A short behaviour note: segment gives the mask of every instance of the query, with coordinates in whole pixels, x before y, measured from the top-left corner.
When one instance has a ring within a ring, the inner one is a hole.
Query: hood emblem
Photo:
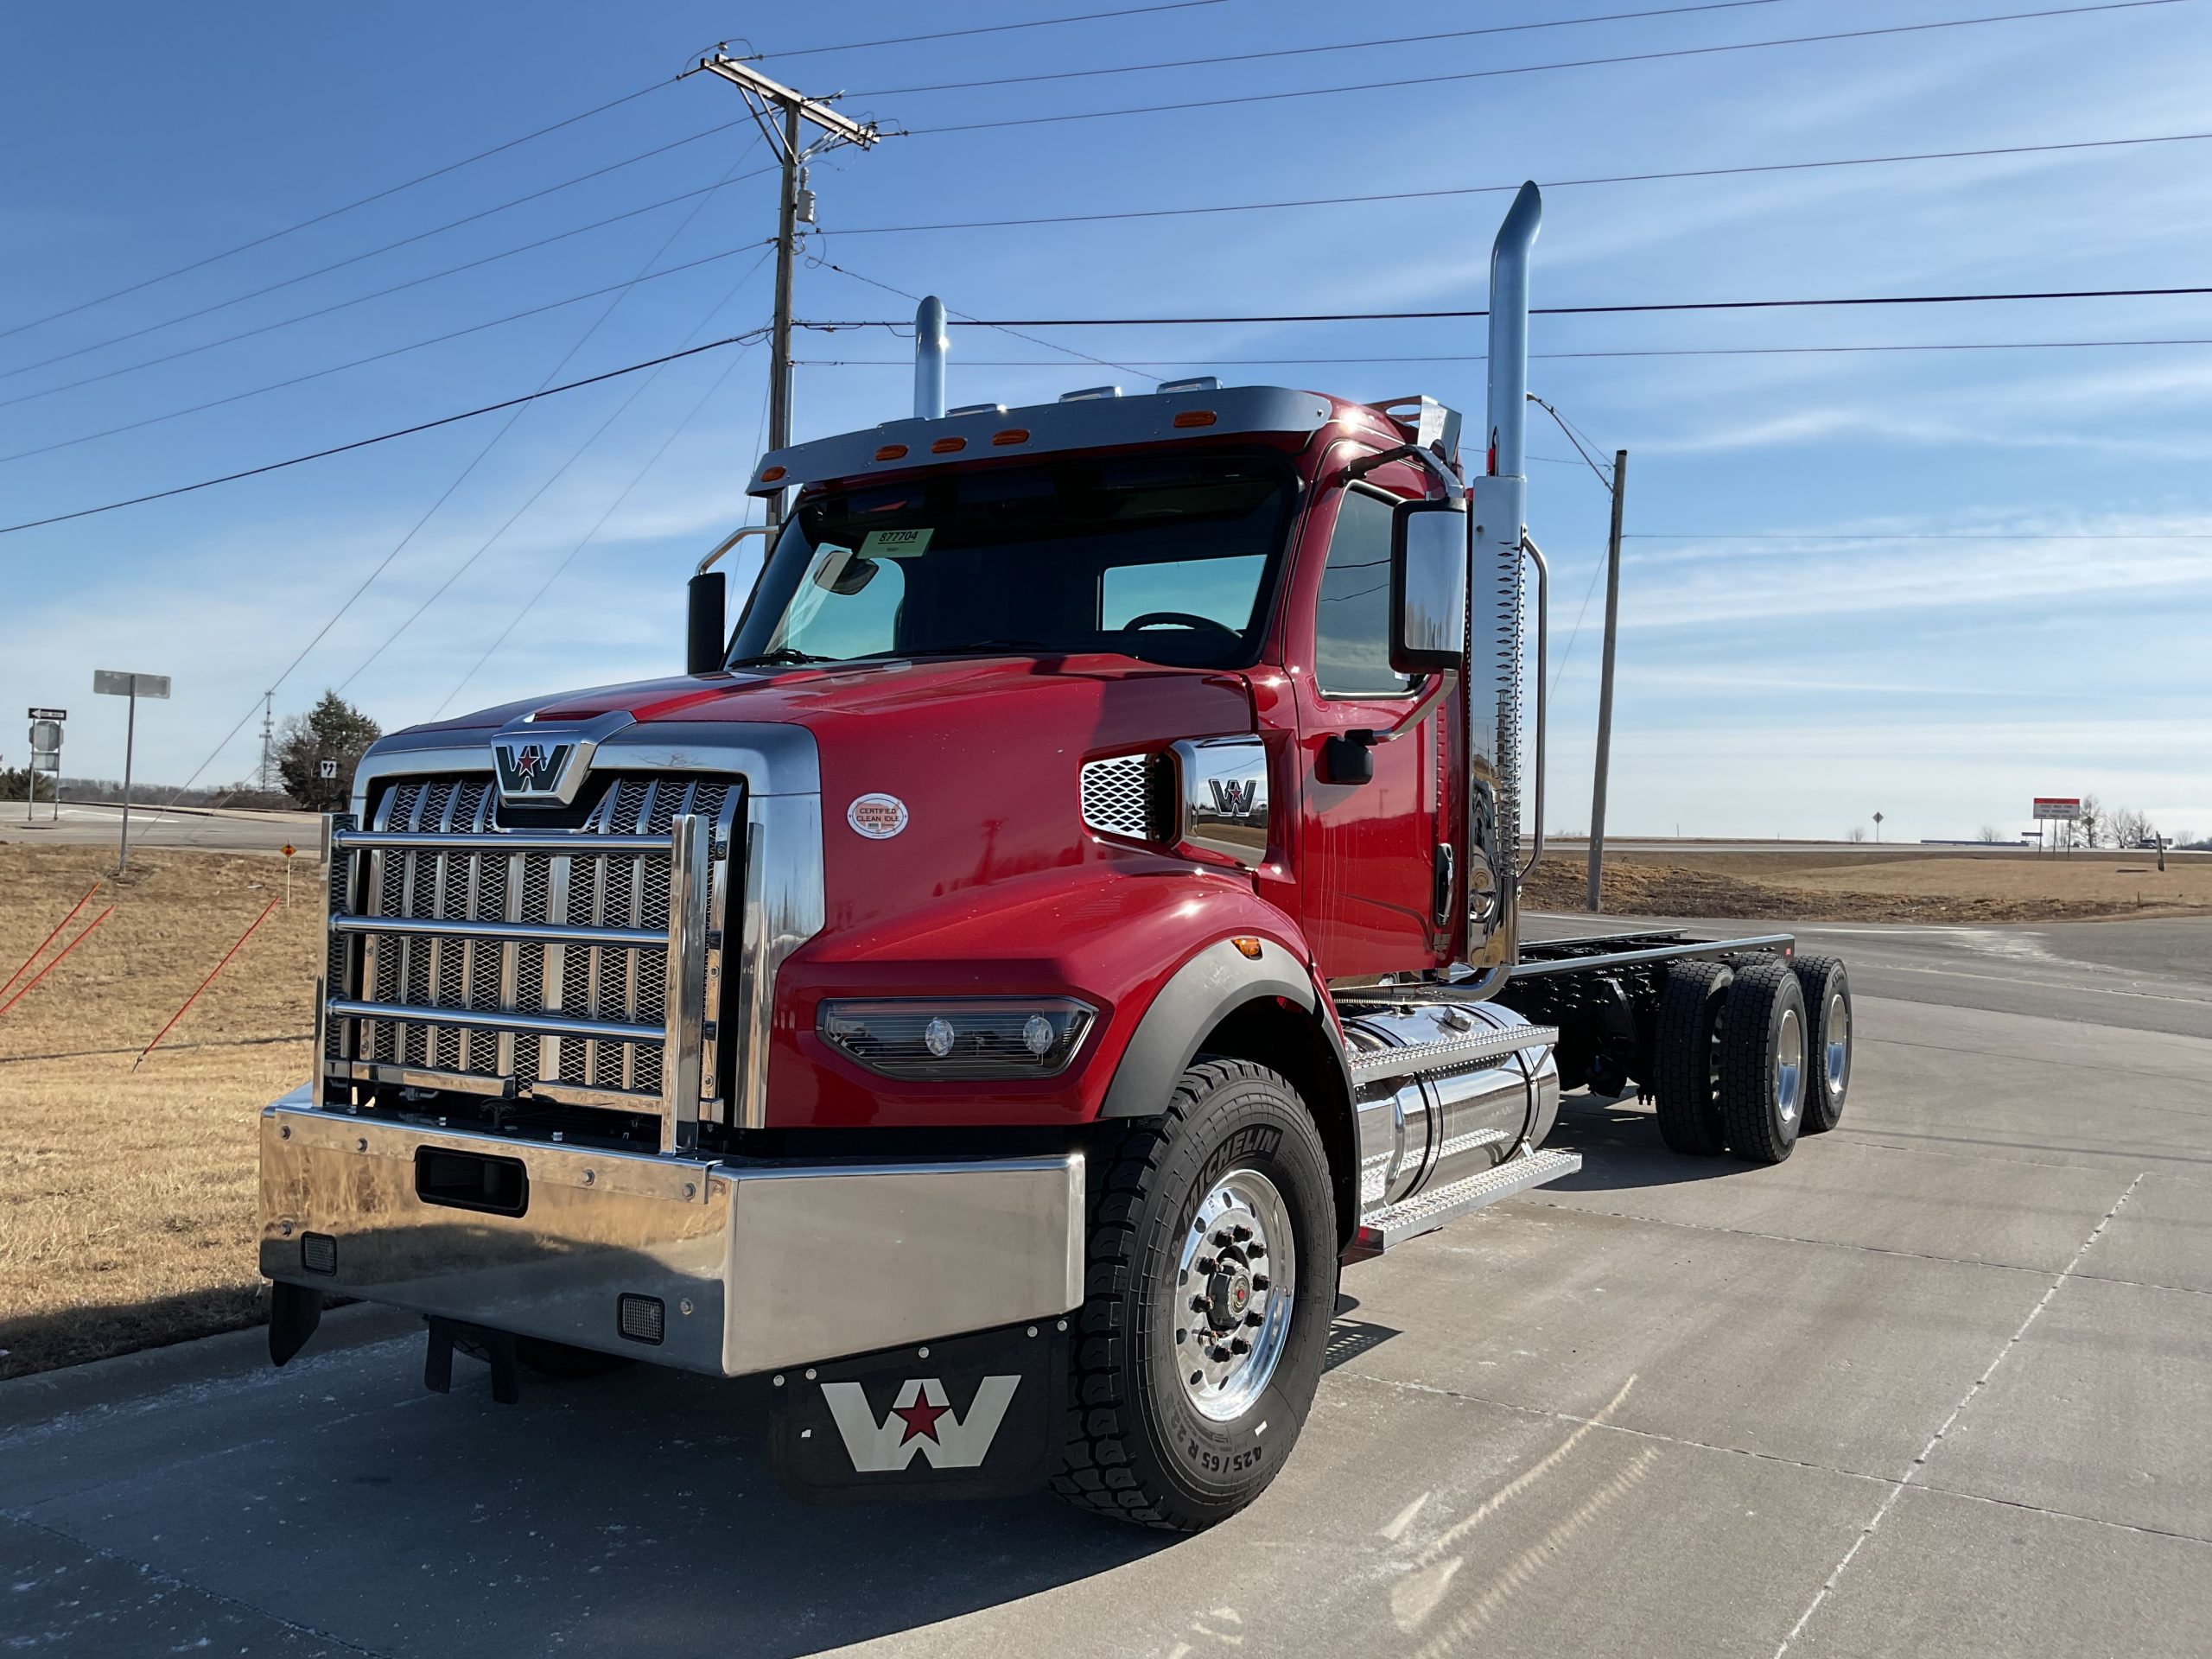
[[[575,745],[532,740],[518,741],[497,741],[492,746],[502,797],[524,799],[556,798]]]
[[[855,798],[847,810],[849,825],[861,836],[874,840],[887,840],[899,835],[908,826],[909,814],[906,804],[898,797],[886,793],[874,792]]]

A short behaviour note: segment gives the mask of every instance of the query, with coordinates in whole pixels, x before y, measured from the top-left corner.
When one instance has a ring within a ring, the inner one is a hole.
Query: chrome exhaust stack
[[[1469,929],[1465,960],[1471,966],[1503,971],[1514,962],[1517,948],[1517,865],[1521,836],[1521,671],[1524,602],[1522,558],[1526,502],[1525,450],[1529,260],[1542,215],[1541,194],[1533,181],[1520,189],[1493,243],[1488,327],[1488,390],[1484,468],[1471,486],[1465,725],[1467,748]],[[1492,671],[1486,677],[1478,671],[1486,652]]]
[[[921,419],[938,419],[946,413],[946,370],[949,350],[945,307],[937,296],[924,297],[917,310],[915,326],[914,417]]]

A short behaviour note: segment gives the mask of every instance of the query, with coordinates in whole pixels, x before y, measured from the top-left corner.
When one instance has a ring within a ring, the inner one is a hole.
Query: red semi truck
[[[687,674],[525,702],[394,734],[372,748],[328,833],[328,934],[312,1081],[264,1114],[260,1267],[274,1282],[271,1357],[296,1354],[332,1295],[396,1304],[428,1319],[427,1381],[448,1387],[455,1349],[489,1361],[495,1395],[514,1398],[518,1367],[569,1376],[634,1360],[770,1382],[772,1461],[798,1490],[830,1496],[1003,1492],[1044,1483],[1098,1510],[1173,1529],[1205,1527],[1251,1502],[1291,1453],[1319,1380],[1342,1268],[1581,1165],[1546,1144],[1564,1087],[1649,1093],[1676,1150],[1774,1162],[1841,1111],[1850,1063],[1850,995],[1841,963],[1796,956],[1787,936],[1706,942],[1657,933],[1530,944],[1518,937],[1517,885],[1541,842],[1541,671],[1533,758],[1522,755],[1525,584],[1541,560],[1523,530],[1527,261],[1541,207],[1531,185],[1511,208],[1493,257],[1488,422],[1466,476],[1455,413],[1424,397],[1382,404],[1205,380],[943,412],[942,314],[924,308],[915,416],[765,455],[750,487],[787,510],[732,637],[716,573],[695,579]]]

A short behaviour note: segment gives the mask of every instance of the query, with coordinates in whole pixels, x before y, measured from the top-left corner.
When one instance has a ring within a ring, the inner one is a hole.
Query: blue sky
[[[1885,840],[2018,828],[2032,794],[2088,792],[2212,834],[2212,346],[1538,359],[1531,384],[1603,446],[1631,451],[1611,825],[1621,832],[1834,836],[1883,810]],[[2212,63],[2212,0],[1143,116],[902,137],[816,164],[821,228],[809,255],[981,316],[1445,308],[1480,305],[1503,194],[1080,226],[867,235],[869,226],[1313,197],[2198,131]],[[1754,41],[2032,9],[1987,0],[1803,0],[1220,66],[932,93],[892,88],[1354,41],[1363,27],[1341,6],[1247,0],[952,41],[779,58],[802,47],[1106,9],[1110,0],[996,0],[951,9],[872,3],[654,9],[434,7],[10,10],[0,85],[0,329],[187,264],[671,75],[714,40],[742,32],[777,73],[892,125],[930,127]],[[171,673],[177,692],[140,722],[139,775],[181,782],[379,559],[422,528],[276,694],[280,715],[337,683],[389,726],[509,697],[676,667],[684,575],[741,516],[764,408],[766,350],[714,353],[529,409],[455,486],[505,417],[466,423],[314,465],[0,540],[0,709],[66,703],[71,773],[120,773],[122,704],[89,693],[94,665]],[[11,523],[235,469],[533,390],[765,322],[773,188],[744,125],[256,297],[238,297],[737,118],[735,90],[702,75],[263,246],[0,340],[0,519]],[[1537,304],[2202,284],[2212,245],[2212,142],[1547,190]],[[1537,353],[2212,337],[2212,298],[1538,319]],[[1042,331],[1054,344],[1142,369],[1481,406],[1481,364],[1376,359],[1480,356],[1479,322]],[[1605,493],[1539,415],[1529,518],[1556,564],[1552,824],[1586,823]],[[899,416],[909,399],[906,341],[871,331],[801,335],[796,420],[802,436]],[[1148,382],[1005,334],[955,327],[952,400],[1027,403],[1099,381]],[[1390,14],[1393,35],[1642,10],[1666,0],[1504,0]],[[37,450],[628,281],[648,264],[690,268],[600,297],[99,440]],[[908,302],[818,263],[800,272],[802,318],[902,318]],[[728,179],[729,186],[451,276],[432,274]],[[603,518],[546,597],[463,686],[469,667]],[[419,277],[404,290],[221,346],[208,343]],[[256,720],[202,774],[226,780],[251,770]],[[1783,540],[1777,531],[1921,539]]]

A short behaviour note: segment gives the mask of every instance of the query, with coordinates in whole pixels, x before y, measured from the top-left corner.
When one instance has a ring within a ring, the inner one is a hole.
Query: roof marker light
[[[877,461],[894,461],[905,457],[908,452],[907,446],[901,443],[889,443],[880,447],[874,453],[874,459]]]
[[[959,452],[966,448],[967,441],[964,437],[954,436],[946,436],[934,440],[931,445],[931,453],[942,454]]]
[[[1027,442],[1031,435],[1028,429],[1020,428],[1008,428],[994,434],[990,441],[994,447],[1006,447]]]
[[[760,481],[765,484],[773,484],[786,475],[786,468],[779,465],[766,467],[760,474]]]
[[[1179,429],[1209,427],[1216,423],[1217,416],[1215,411],[1201,410],[1189,410],[1178,412],[1173,418],[1173,427]]]

